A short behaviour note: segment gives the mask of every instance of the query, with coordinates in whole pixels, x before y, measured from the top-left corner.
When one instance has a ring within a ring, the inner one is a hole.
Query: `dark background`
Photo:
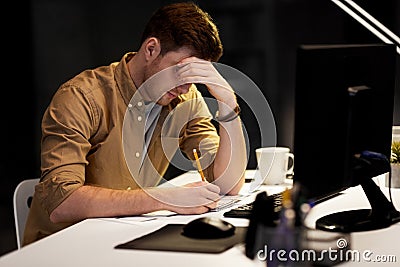
[[[40,123],[43,112],[59,85],[83,70],[119,61],[124,53],[137,50],[142,29],[153,11],[161,5],[178,1],[86,0],[33,0],[8,3],[2,18],[2,56],[3,62],[1,98],[1,136],[2,146],[0,166],[0,255],[17,249],[12,206],[12,197],[14,189],[21,180],[40,176]],[[303,44],[372,43],[381,42],[378,38],[328,0],[248,0],[244,1],[224,0],[195,1],[213,17],[219,29],[224,48],[224,54],[220,61],[239,70],[251,78],[263,92],[269,103],[275,118],[277,133],[277,145],[293,147],[295,58],[297,45]],[[398,36],[400,34],[400,1],[354,0]],[[397,56],[398,67],[394,118],[393,125],[400,125],[400,56]],[[251,144],[249,168],[256,168],[254,150],[259,144],[259,138],[250,136]],[[251,122],[245,126],[249,129],[255,127]],[[242,118],[246,122],[246,112]]]

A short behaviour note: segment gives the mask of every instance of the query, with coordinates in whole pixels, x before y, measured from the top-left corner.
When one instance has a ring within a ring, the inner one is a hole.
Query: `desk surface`
[[[87,219],[68,228],[20,249],[4,255],[0,258],[0,266],[39,266],[43,267],[66,266],[186,266],[241,266],[266,266],[265,262],[256,259],[250,260],[244,254],[244,244],[238,245],[220,254],[214,254],[133,250],[114,249],[115,246],[154,231],[169,223],[185,223],[201,216],[215,216],[222,217],[225,210],[199,215],[175,215],[158,213],[151,216],[130,217],[121,219],[109,218]],[[400,234],[400,224],[395,224],[388,228],[374,231],[355,233],[351,235],[352,250],[369,251],[373,254],[368,254],[371,259],[388,256],[395,256],[397,263],[381,263],[385,266],[397,266],[400,259],[400,249],[397,245]],[[306,220],[306,225],[312,227],[316,219],[331,212],[359,208],[368,208],[369,204],[359,186],[345,190],[343,195],[319,204],[312,209]],[[374,262],[369,263],[362,259],[358,262],[347,262],[339,266],[377,266]],[[247,226],[249,221],[245,219],[223,218],[237,226]],[[398,210],[400,206],[400,189],[393,189],[394,204]],[[285,186],[269,186],[261,188],[270,192],[281,191]],[[388,190],[384,185],[383,179],[376,179],[383,192],[387,194]],[[188,173],[179,178],[198,178],[196,173]],[[242,203],[252,201],[256,194],[252,194],[242,200]],[[242,191],[247,194],[249,187],[245,186]],[[251,170],[246,175],[254,175]]]

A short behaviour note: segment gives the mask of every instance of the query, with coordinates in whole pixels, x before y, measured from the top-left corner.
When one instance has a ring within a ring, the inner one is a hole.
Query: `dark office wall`
[[[276,0],[220,1],[205,0],[196,2],[213,16],[219,28],[224,47],[224,54],[220,62],[232,66],[250,77],[264,93],[274,114],[276,124],[278,145],[293,147],[293,98],[295,67],[295,56],[297,45],[307,43],[354,43],[381,42],[375,36],[346,14],[330,1],[310,0],[290,0],[280,1]],[[119,60],[122,54],[137,49],[142,29],[148,17],[158,6],[177,1],[153,1],[146,3],[118,0],[111,5],[108,1],[66,1],[36,0],[32,6],[33,21],[34,71],[37,113],[42,114],[52,95],[60,83],[86,68],[90,68]],[[385,5],[377,5],[373,1],[361,0],[360,3],[370,12],[395,31],[397,26],[395,16],[398,6],[395,1],[387,1]],[[248,131],[252,135],[251,151],[261,144],[255,121],[245,121]],[[255,153],[250,153],[249,167],[255,167]],[[39,123],[35,131],[40,134]],[[243,116],[247,116],[246,109]]]
[[[91,68],[119,60],[125,52],[137,49],[142,29],[151,13],[160,5],[177,1],[87,0],[30,0],[28,4],[10,3],[13,20],[4,21],[3,45],[7,47],[3,52],[3,67],[8,70],[3,80],[1,112],[3,119],[1,135],[3,143],[0,166],[0,175],[3,185],[0,189],[0,255],[16,248],[12,209],[12,193],[19,180],[39,176],[40,123],[42,115],[52,96],[60,84],[86,68]],[[268,100],[275,118],[277,130],[277,144],[292,147],[293,133],[293,97],[295,73],[295,52],[298,45],[304,43],[357,43],[380,42],[376,37],[344,13],[329,0],[249,0],[243,1],[221,0],[204,0],[196,2],[213,16],[219,28],[225,51],[220,61],[239,70],[248,76],[256,83]],[[400,6],[397,0],[378,1],[370,0],[358,0],[357,2],[398,35],[400,35]],[[258,147],[260,142],[255,123],[245,110],[243,117],[251,139],[249,168],[255,168],[254,148]],[[397,86],[394,123],[400,125],[400,90]]]
[[[34,137],[34,129],[37,117],[35,114],[35,104],[32,100],[34,95],[32,67],[32,55],[33,51],[32,47],[30,7],[29,2],[21,8],[21,3],[11,2],[7,4],[7,11],[8,16],[1,16],[0,20],[2,27],[1,37],[2,49],[1,57],[2,67],[0,93],[0,107],[1,125],[0,138],[1,142],[0,165],[0,255],[1,255],[16,248],[15,235],[13,220],[12,205],[12,195],[15,187],[21,179],[26,179],[35,174],[37,166],[37,158],[35,154],[35,144],[37,141]]]

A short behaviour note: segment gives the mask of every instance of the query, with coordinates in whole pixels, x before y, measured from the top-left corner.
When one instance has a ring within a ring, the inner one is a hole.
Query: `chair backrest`
[[[30,206],[35,189],[35,185],[40,181],[39,177],[34,179],[29,179],[21,181],[17,186],[14,192],[13,199],[14,216],[16,232],[17,242],[18,249],[20,249],[22,243],[25,226],[30,207]]]

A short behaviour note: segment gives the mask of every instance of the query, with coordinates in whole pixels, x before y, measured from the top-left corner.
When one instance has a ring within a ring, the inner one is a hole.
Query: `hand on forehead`
[[[139,88],[138,90],[145,100],[157,102],[165,93],[175,88],[185,84],[201,83],[207,85],[217,85],[223,87],[230,87],[214,67],[211,62],[194,57],[183,58],[178,64],[166,68],[158,72],[145,81]]]

